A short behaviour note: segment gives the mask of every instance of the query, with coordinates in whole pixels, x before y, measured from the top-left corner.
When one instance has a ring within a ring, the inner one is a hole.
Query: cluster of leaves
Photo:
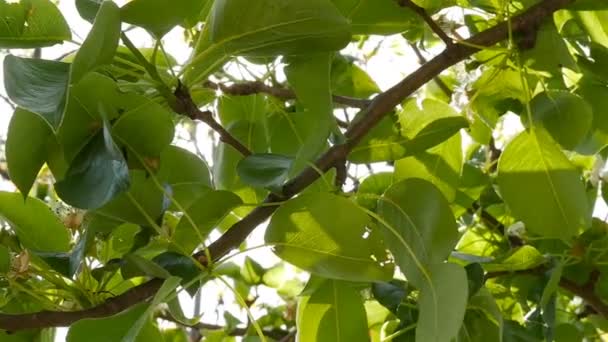
[[[384,95],[366,70],[340,51],[353,40],[362,45],[373,35],[397,35],[417,52],[445,44],[447,53],[467,41],[446,42],[436,29],[453,28],[446,34],[459,38],[458,31],[474,35],[533,7],[558,0],[405,0],[134,0],[121,7],[108,0],[75,0],[80,15],[93,25],[78,50],[59,61],[8,55],[4,59],[4,86],[15,107],[6,142],[7,171],[20,193],[0,192],[0,213],[7,223],[0,233],[0,339],[8,341],[50,340],[54,326],[69,323],[68,341],[187,341],[186,328],[160,330],[156,321],[161,317],[197,331],[207,341],[229,341],[239,334],[250,340],[288,340],[296,335],[300,341],[576,341],[599,338],[608,328],[608,224],[592,215],[605,183],[601,177],[608,141],[608,4],[599,0],[561,1],[573,3],[492,47],[481,49],[461,67],[449,68],[390,111],[359,140],[347,127],[356,127]],[[71,40],[70,27],[51,0],[0,1],[0,48],[40,48]],[[254,221],[248,232],[271,215],[264,241],[280,259],[312,274],[306,286],[284,276],[284,263],[266,270],[252,258],[237,266],[207,247],[210,233],[218,230],[233,248],[242,244],[243,216]],[[176,296],[182,289],[193,296],[207,281],[223,281],[250,315],[247,325],[226,314],[226,326],[214,329],[184,315]],[[211,169],[198,155],[173,144],[176,126],[191,126],[196,119],[207,123],[222,137],[214,149]],[[223,69],[234,58],[268,69],[255,91],[222,85],[236,79]],[[162,47],[162,37],[179,24],[192,44],[192,57],[182,66]],[[145,29],[156,41],[155,48],[138,48],[121,29],[128,24]],[[255,290],[262,286],[276,289],[286,304],[270,308],[256,303]],[[526,128],[507,140],[500,123],[514,114]],[[341,165],[314,163],[328,149],[342,146]],[[362,178],[352,172],[360,165],[368,165],[372,173]],[[465,8],[462,21],[443,16]],[[265,314],[254,318],[248,308],[260,307]],[[152,287],[153,295],[131,295]],[[343,186],[347,177],[353,181],[349,190]],[[380,164],[389,172],[374,172]],[[55,214],[50,207],[67,208]]]

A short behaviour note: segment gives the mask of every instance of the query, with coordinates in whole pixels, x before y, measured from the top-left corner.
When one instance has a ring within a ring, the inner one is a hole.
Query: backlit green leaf
[[[392,265],[386,259],[385,255],[372,255],[377,250],[374,246],[375,241],[364,238],[369,220],[366,214],[350,201],[344,198],[326,193],[310,193],[291,200],[282,205],[273,216],[266,232],[265,239],[266,243],[272,245],[276,254],[283,259],[310,272],[326,277],[355,281],[364,281],[390,279],[392,275]]]
[[[344,16],[350,19],[353,34],[368,34],[387,35],[399,33],[415,28],[419,29],[423,24],[420,18],[415,13],[405,6],[399,6],[396,1],[388,0],[331,0]]]
[[[566,239],[576,234],[579,230],[588,226],[590,222],[588,206],[584,188],[578,171],[568,160],[555,142],[546,131],[540,128],[534,128],[530,131],[523,132],[508,144],[501,156],[498,167],[498,183],[501,195],[515,217],[525,223],[527,231],[549,238],[562,238]]]
[[[180,0],[174,1],[169,4],[163,0],[134,0],[129,2],[121,8],[121,19],[125,22],[145,28],[159,38],[169,31],[175,26],[187,22],[194,23],[199,17],[202,10],[207,4],[208,0]]]

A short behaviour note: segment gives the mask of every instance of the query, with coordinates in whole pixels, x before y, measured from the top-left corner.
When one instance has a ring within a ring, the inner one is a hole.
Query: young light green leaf
[[[560,238],[567,239],[576,234],[579,230],[588,226],[590,222],[590,214],[584,188],[578,171],[565,156],[556,143],[545,130],[539,127],[533,127],[531,131],[523,132],[508,144],[501,156],[498,167],[498,184],[500,188],[500,193],[516,218],[524,222],[528,231],[548,238]]]
[[[207,4],[208,0],[179,0],[168,3],[164,0],[134,0],[129,2],[121,8],[121,17],[124,22],[145,28],[152,33],[158,38],[160,38],[178,24],[193,23],[204,18],[198,18],[202,10]]]
[[[460,182],[460,177],[462,166],[462,144],[460,135],[456,134],[444,142],[426,151],[420,152],[412,156],[398,160],[395,164],[394,180],[398,181],[409,178],[420,178],[428,181],[437,187],[443,194],[450,203],[454,201],[457,189]]]
[[[307,271],[329,278],[356,281],[385,280],[391,278],[393,270],[391,264],[387,262],[386,255],[374,255],[379,250],[374,244],[378,242],[364,238],[366,227],[370,221],[367,215],[353,203],[345,198],[327,193],[309,193],[288,201],[277,210],[270,221],[265,237],[266,243],[275,247],[274,251],[281,258]]]
[[[122,153],[113,142],[109,128],[105,124],[102,129],[93,139],[78,155],[70,166],[64,179],[55,184],[55,188],[59,196],[67,203],[78,208],[89,209],[97,209],[109,202],[117,196],[128,189],[130,184],[128,167]]]
[[[293,159],[288,157],[276,154],[253,154],[242,159],[237,166],[237,172],[241,180],[246,184],[257,187],[273,189],[277,189],[287,181],[289,173],[293,164]]]
[[[419,284],[427,282],[430,276],[426,268],[430,265],[445,261],[452,251],[457,241],[458,233],[455,219],[447,201],[436,187],[427,181],[415,178],[411,178],[394,184],[384,193],[383,197],[379,199],[377,211],[382,220],[380,224],[384,227],[385,243],[391,251],[401,270],[412,283]]]
[[[43,252],[68,252],[70,249],[70,233],[63,225],[46,204],[37,198],[29,197],[25,200],[22,195],[18,193],[0,192],[0,216],[4,217],[10,224],[23,246],[34,251]]]
[[[19,106],[41,116],[55,131],[61,123],[66,104],[66,97],[68,90],[70,64],[60,62],[37,59],[24,58],[8,55],[4,60],[4,83],[7,94],[12,101]]]
[[[357,65],[350,56],[336,55],[333,59],[331,67],[331,84],[332,94],[360,98],[367,98],[381,91],[379,87],[369,74]]]
[[[53,133],[51,127],[39,116],[33,113],[18,107],[13,114],[9,125],[8,134],[6,142],[6,159],[9,173],[11,180],[17,187],[24,196],[27,196],[41,168],[46,161],[49,139],[54,139]]]
[[[532,100],[530,104],[534,122],[539,122],[559,144],[566,149],[573,150],[584,139],[591,127],[593,116],[593,111],[591,106],[582,98],[574,94],[568,92],[555,90],[538,94]]]
[[[418,304],[419,310],[419,315],[416,330],[416,341],[423,342],[450,342],[457,336],[462,324],[467,306],[468,292],[466,273],[462,267],[454,264],[446,263],[431,265],[428,272],[431,276],[431,281],[420,284],[420,295]]]
[[[0,11],[3,25],[0,25],[0,48],[7,48],[11,49],[20,48],[26,49],[44,47],[54,45],[62,42],[66,40],[71,40],[71,31],[65,19],[59,10],[53,2],[49,0],[22,0],[18,2],[12,1],[0,1]]]
[[[367,329],[367,320],[362,299],[356,288],[347,282],[335,280],[323,280],[323,282],[314,289],[312,293],[307,293],[299,298],[297,318],[298,324],[298,333],[297,340],[302,341],[333,342],[364,342],[370,340]]]
[[[329,0],[314,0],[304,1],[282,0],[278,1],[272,0],[249,1],[245,0],[215,0],[204,29],[196,46],[193,59],[185,74],[186,85],[195,84],[204,79],[231,55],[252,56],[269,56],[307,54],[339,50],[347,44],[350,38],[349,23]],[[233,25],[236,21],[240,25]]]
[[[96,15],[94,25],[74,58],[71,68],[70,83],[74,84],[79,82],[87,72],[94,70],[96,67],[107,64],[111,64],[117,47],[120,35],[121,25],[120,11],[117,5],[111,1],[104,1]]]
[[[537,249],[531,246],[526,245],[515,250],[502,258],[490,263],[483,263],[482,266],[488,272],[503,272],[505,271],[512,272],[531,269],[540,265],[547,261]]]

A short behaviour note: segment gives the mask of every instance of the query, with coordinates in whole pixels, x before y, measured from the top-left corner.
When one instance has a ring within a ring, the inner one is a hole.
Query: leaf
[[[174,135],[174,129],[173,114],[158,104],[145,97],[134,94],[125,94],[121,101],[124,108],[119,108],[126,110],[114,123],[112,129],[113,135],[122,143],[128,146],[130,150],[134,151],[141,157],[158,157],[163,150],[170,145]]]
[[[460,135],[456,134],[444,142],[426,151],[418,153],[413,156],[398,160],[395,164],[394,182],[409,178],[417,178],[427,180],[438,188],[450,203],[454,201],[456,194],[456,190],[460,182],[460,176],[463,162],[462,159],[462,144]]]
[[[117,5],[110,1],[104,1],[98,11],[92,28],[74,58],[71,68],[70,83],[74,84],[81,80],[86,73],[102,65],[111,64],[117,47],[121,31],[120,11]]]
[[[2,245],[0,245],[0,274],[5,274],[9,272],[10,271],[11,263],[11,259],[8,248]]]
[[[398,279],[394,279],[388,282],[377,282],[372,284],[372,293],[375,299],[381,304],[385,307],[389,309],[392,313],[397,314],[399,308],[402,302],[406,297],[408,293],[407,288],[407,283]]]
[[[75,3],[77,10],[82,18],[92,23],[93,23],[101,5],[105,0],[76,0]]]
[[[456,223],[448,203],[439,190],[428,181],[412,178],[393,184],[379,200],[377,211],[382,220],[385,243],[395,258],[397,264],[408,280],[415,284],[422,284],[429,276],[427,266],[437,264],[447,259],[457,242],[458,234]]]
[[[558,238],[567,239],[573,236],[582,228],[588,227],[590,220],[587,200],[584,187],[581,181],[579,172],[568,160],[546,131],[540,128],[534,128],[529,132],[523,132],[507,145],[500,158],[498,168],[498,183],[501,195],[516,219],[523,221],[528,231],[549,238]]]
[[[59,127],[66,104],[66,98],[69,76],[70,64],[60,62],[37,59],[23,58],[9,55],[4,58],[4,83],[7,94],[14,103],[21,107],[39,115],[55,130]]]
[[[22,0],[18,2],[8,2],[4,1],[0,2],[0,9],[3,24],[0,28],[0,48],[6,48],[10,49],[21,48],[25,49],[52,46],[66,40],[71,40],[71,34],[69,26],[59,10],[54,3],[48,0]]]
[[[167,297],[176,289],[179,284],[181,280],[179,277],[170,277],[165,280],[158,291],[155,295],[151,303],[144,312],[131,327],[125,336],[122,337],[120,341],[123,342],[127,342],[136,341],[138,336],[146,323],[150,321],[153,310],[161,303],[167,300]]]
[[[358,204],[370,210],[375,211],[377,206],[378,198],[393,184],[393,173],[385,172],[378,172],[380,173],[371,174],[362,181],[358,188],[356,200]]]
[[[574,60],[563,38],[558,32],[554,23],[551,19],[543,22],[537,32],[534,44],[531,49],[523,50],[521,56],[523,63],[534,70],[545,71],[557,76],[561,75],[560,69],[563,67],[573,70],[578,69]]]
[[[340,95],[361,98],[367,98],[381,91],[379,87],[376,83],[363,69],[358,66],[348,56],[338,55],[333,58],[331,69],[331,87],[333,95]]]
[[[408,154],[407,143],[409,141],[400,134],[396,115],[392,114],[388,114],[374,127],[366,134],[358,145],[356,145],[348,156],[348,161],[358,164],[385,161],[393,161],[404,157]],[[356,122],[358,116],[365,114],[362,111],[355,119]]]
[[[179,221],[175,229],[172,239],[180,248],[181,253],[191,253],[199,245],[203,242],[200,238],[205,239],[208,235],[219,223],[228,214],[236,207],[242,204],[242,200],[234,193],[227,191],[220,191],[208,190],[200,195],[186,210],[188,216],[184,215]]]
[[[114,143],[108,128],[104,125],[103,129],[93,139],[78,155],[70,166],[64,179],[55,184],[55,188],[59,196],[67,203],[78,208],[89,209],[98,209],[122,193],[128,190],[130,184],[128,168],[123,156]]]
[[[420,295],[418,303],[419,311],[419,316],[416,328],[416,341],[433,342],[450,342],[458,333],[461,327],[465,314],[467,304],[468,292],[468,288],[466,274],[462,267],[454,264],[445,263],[432,265],[429,270],[431,277],[431,282],[424,282],[420,288]]]
[[[10,178],[24,196],[28,194],[47,158],[47,145],[50,139],[54,139],[52,130],[44,120],[37,115],[21,108],[17,108],[13,114],[9,125],[6,143],[6,159]]]
[[[324,280],[312,293],[301,296],[298,305],[297,323],[298,328],[297,341],[337,342],[347,342],[369,341],[367,326],[367,321],[362,299],[358,292],[348,283],[336,280]]]
[[[512,272],[530,269],[534,268],[546,262],[546,260],[535,247],[525,245],[521,247],[502,258],[495,261],[496,262],[482,264],[483,268],[488,272],[501,272],[505,271]]]
[[[258,123],[265,126],[266,122],[267,112],[269,108],[268,100],[264,95],[258,94],[243,96],[229,96],[225,94],[218,99],[218,113],[221,123],[226,127],[237,121],[243,120],[247,120],[254,123]]]
[[[340,50],[350,41],[349,23],[329,0],[294,1],[290,0],[261,0],[257,1],[237,0],[218,0],[214,3],[204,29],[195,48],[195,54],[185,74],[185,83],[190,86],[204,79],[230,56],[269,56],[307,54]],[[236,21],[240,25],[233,25]]]
[[[250,257],[246,257],[240,274],[245,282],[250,285],[257,285],[261,284],[265,273],[265,269],[258,263]]]
[[[70,249],[70,233],[63,225],[46,204],[38,199],[30,197],[25,200],[22,195],[18,193],[0,192],[0,215],[8,221],[24,247],[39,252],[68,252]]]
[[[570,150],[574,149],[585,137],[590,129],[593,118],[593,111],[591,106],[582,98],[574,94],[563,91],[549,91],[538,94],[534,97],[530,104],[533,116],[533,120],[542,124],[549,134],[563,147]]]
[[[591,107],[593,113],[593,117],[590,130],[582,142],[577,148],[577,152],[587,154],[596,154],[606,146],[608,145],[608,115],[605,115],[608,105],[608,88],[586,81],[581,81],[577,92]]]
[[[337,127],[333,115],[333,111],[330,84],[330,76],[331,60],[329,54],[309,55],[290,58],[285,69],[287,80],[293,88],[298,100],[304,107],[306,119],[313,124],[303,127],[299,133],[302,138],[302,144],[296,155],[290,175],[295,175],[314,161],[315,157],[320,154],[326,145],[330,132]]]
[[[288,175],[293,163],[293,159],[285,156],[274,154],[253,154],[242,159],[237,166],[237,172],[240,178],[245,184],[257,187],[272,189],[277,189],[283,185],[288,179]]]
[[[409,140],[407,147],[410,154],[425,150],[447,140],[461,129],[468,126],[467,120],[456,112],[452,107],[445,103],[434,99],[425,99],[419,107],[414,100],[409,100],[403,105],[403,109],[399,114],[399,121],[402,135]]]
[[[374,255],[375,261],[372,256],[377,249],[370,240],[363,237],[366,232],[366,227],[370,221],[366,214],[353,203],[345,198],[327,193],[312,193],[302,195],[283,204],[275,213],[271,219],[265,235],[266,243],[274,246],[274,252],[282,259],[312,273],[334,279],[341,279],[355,281],[362,281],[390,279],[392,275],[392,265],[388,263],[382,264],[387,258],[383,255]]]
[[[344,16],[350,20],[353,34],[361,34],[388,35],[395,34],[414,29],[420,29],[422,22],[418,16],[408,8],[404,6],[399,6],[397,2],[390,0],[331,0]]]
[[[124,22],[142,27],[154,34],[156,38],[160,38],[175,26],[187,22],[195,22],[200,19],[199,16],[202,10],[207,4],[208,0],[180,0],[174,1],[169,4],[163,0],[133,0],[121,8],[121,17]],[[157,14],[162,13],[162,15]]]
[[[479,292],[470,298],[462,327],[456,341],[457,342],[490,341],[502,341],[503,319],[502,315],[494,299],[490,293],[486,288],[481,288]]]
[[[126,262],[122,265],[121,272],[125,279],[136,276],[141,275],[149,276],[162,279],[168,279],[172,278],[170,272],[157,263],[142,256],[138,254],[133,254],[133,253],[125,256],[123,259]]]
[[[80,320],[70,326],[67,336],[67,342],[96,342],[119,341],[128,333],[130,329],[144,313],[150,305],[146,303],[140,303],[116,315],[104,318],[95,319],[87,318]]]

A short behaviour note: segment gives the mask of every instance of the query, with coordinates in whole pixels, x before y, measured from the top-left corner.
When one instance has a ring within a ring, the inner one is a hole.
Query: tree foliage
[[[0,48],[5,49],[3,87],[14,107],[5,147],[8,175],[19,192],[0,192],[0,284],[0,341],[50,341],[57,327],[68,326],[67,341],[188,341],[231,341],[238,335],[246,341],[565,341],[600,340],[608,330],[608,223],[598,210],[608,199],[603,173],[608,143],[608,2],[593,0],[133,0],[122,6],[109,0],[75,0],[79,14],[92,25],[76,51],[57,60],[39,59],[41,49],[72,40],[67,20],[51,0],[0,1]],[[401,41],[407,50],[394,52],[384,45],[373,53],[393,54],[407,63],[417,60],[421,67],[384,92],[362,62],[347,53],[385,35]],[[211,282],[219,283],[234,294],[234,306],[248,315],[245,321],[226,312],[219,326],[185,315],[176,294],[183,292],[205,298]],[[212,131],[210,161],[176,142],[180,131],[193,132],[204,125]],[[179,25],[192,53],[182,64],[163,47],[163,37]],[[249,255],[237,264],[230,258],[260,248],[270,248],[281,261],[270,268]],[[133,28],[146,31],[155,43],[152,49],[129,37]],[[247,239],[258,225],[265,229],[263,246],[252,245]],[[282,304],[268,304],[256,294],[262,290],[279,294]],[[246,77],[228,70],[235,61],[244,69],[266,70]],[[308,275],[306,282],[286,271],[290,264]],[[160,321],[171,321],[176,328],[160,328]],[[522,129],[505,123],[515,117]]]

